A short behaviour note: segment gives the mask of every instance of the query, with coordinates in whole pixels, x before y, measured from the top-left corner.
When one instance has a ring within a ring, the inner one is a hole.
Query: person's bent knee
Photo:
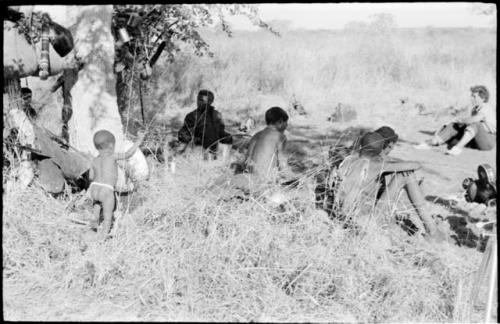
[[[465,131],[471,132],[474,136],[479,132],[479,127],[482,127],[480,123],[475,122],[475,123],[470,124],[466,127]]]
[[[400,172],[396,173],[395,178],[395,180],[404,185],[412,181],[414,181],[416,182],[415,172],[413,171],[403,171],[405,172]]]
[[[497,144],[493,141],[489,141],[491,142],[482,142],[477,145],[479,150],[484,151],[489,151],[493,149],[496,145]]]

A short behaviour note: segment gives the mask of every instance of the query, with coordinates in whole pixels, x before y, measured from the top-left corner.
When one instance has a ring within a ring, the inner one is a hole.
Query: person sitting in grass
[[[392,128],[388,126],[383,126],[374,131],[382,136],[384,140],[381,156],[385,158],[385,159],[389,159],[389,154],[393,149],[398,139],[398,136]],[[391,174],[385,174],[380,177],[380,185],[379,190],[377,196],[378,200],[386,188],[387,183],[390,179]]]
[[[265,115],[266,127],[257,133],[251,138],[244,162],[247,171],[262,179],[275,179],[279,170],[288,170],[287,159],[283,156],[283,152],[286,142],[286,137],[284,133],[288,125],[289,116],[281,107],[272,107],[266,111]]]
[[[411,202],[424,225],[429,238],[439,241],[443,239],[437,229],[434,221],[426,207],[423,193],[417,182],[414,172],[422,166],[417,162],[396,162],[388,161],[383,154],[385,141],[383,136],[376,132],[369,132],[362,136],[359,144],[359,155],[343,161],[337,171],[338,182],[335,196],[336,204],[343,215],[350,217],[361,214],[370,214],[375,206],[382,202],[387,203],[395,202],[401,190],[405,189]],[[394,174],[383,192],[379,193],[381,176],[390,173]],[[377,201],[377,196],[381,197]]]
[[[22,89],[21,87],[22,106],[22,110],[26,113],[27,117],[32,121],[36,120],[37,116],[37,112],[33,106],[32,103],[32,91],[30,88],[24,87]]]
[[[104,239],[110,231],[113,213],[116,209],[116,204],[115,187],[117,180],[118,169],[117,160],[129,159],[135,152],[144,139],[145,133],[139,132],[138,141],[128,150],[124,153],[115,153],[115,138],[113,134],[106,130],[101,130],[96,132],[93,139],[95,147],[99,153],[92,161],[89,176],[91,183],[88,189],[89,195],[93,200],[94,212],[94,221],[98,223],[101,210],[101,205],[104,218],[103,225],[97,237],[99,239]]]
[[[183,126],[178,133],[178,137],[179,141],[187,144],[193,144],[196,146],[202,146],[204,150],[208,151],[206,157],[210,155],[216,160],[217,154],[218,143],[227,144],[232,144],[233,139],[231,135],[225,131],[225,127],[221,113],[216,110],[212,105],[214,98],[214,94],[210,91],[206,90],[202,90],[198,92],[197,101],[197,108],[186,115]]]
[[[266,128],[256,133],[251,139],[243,162],[234,164],[236,174],[227,181],[231,187],[239,189],[246,193],[253,191],[258,191],[269,184],[276,183],[287,176],[291,172],[286,159],[283,153],[286,142],[286,137],[284,133],[288,125],[289,116],[281,107],[272,107],[265,112]],[[219,179],[215,185],[221,187],[225,179]]]
[[[438,146],[446,143],[451,147],[446,153],[452,155],[459,155],[465,146],[481,150],[492,150],[496,145],[496,109],[488,104],[489,98],[489,92],[485,86],[479,85],[470,88],[471,94],[472,111],[470,117],[445,125],[429,140],[414,146],[417,149],[427,149],[431,146]]]

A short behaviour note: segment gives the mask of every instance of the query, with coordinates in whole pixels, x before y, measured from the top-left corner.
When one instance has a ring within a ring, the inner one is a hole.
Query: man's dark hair
[[[382,151],[384,143],[385,142],[383,136],[378,133],[374,132],[368,132],[362,136],[360,140],[360,144],[359,148],[360,154],[373,157],[379,155]]]
[[[384,142],[383,149],[387,148],[391,143],[396,143],[398,139],[398,136],[392,128],[387,126],[383,126],[378,129],[374,131],[379,134],[384,138]]]
[[[287,122],[289,118],[288,113],[287,115],[286,111],[279,107],[272,107],[267,110],[265,114],[265,120],[267,125],[273,125],[280,121]]]
[[[489,98],[489,92],[485,86],[481,85],[476,85],[478,86],[472,86],[470,89],[471,93],[478,93],[479,97],[480,97],[485,101],[483,102],[488,102]]]
[[[198,101],[202,96],[207,96],[208,98],[208,103],[209,105],[213,103],[214,99],[214,95],[213,92],[203,89],[205,90],[200,90],[197,97]]]
[[[32,90],[30,88],[24,87],[22,88],[21,89],[21,94],[23,95],[28,94],[32,94]]]

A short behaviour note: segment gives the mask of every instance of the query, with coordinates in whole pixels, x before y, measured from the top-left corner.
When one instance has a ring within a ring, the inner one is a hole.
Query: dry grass
[[[374,112],[386,116],[403,109],[398,99],[407,97],[414,103],[422,103],[429,112],[438,112],[452,105],[459,108],[469,103],[469,86],[476,84],[485,84],[492,93],[492,102],[496,102],[495,84],[496,30],[468,29],[426,29],[381,31],[346,30],[336,31],[289,31],[278,38],[266,32],[236,32],[232,39],[208,30],[203,33],[215,54],[214,58],[196,57],[188,52],[180,54],[178,62],[167,63],[160,60],[152,78],[146,86],[145,102],[147,109],[153,114],[159,113],[168,115],[194,105],[195,95],[200,88],[207,88],[215,91],[215,105],[230,120],[242,111],[250,111],[254,114],[261,114],[268,108],[275,105],[289,107],[294,97],[313,115],[311,119],[325,119],[339,102],[353,106],[358,112],[359,120],[370,120]],[[132,102],[138,104],[135,96]]]
[[[282,210],[259,198],[243,202],[223,202],[204,188],[227,170],[227,164],[217,161],[204,164],[196,155],[189,155],[177,162],[177,173],[173,174],[154,161],[150,161],[153,168],[151,180],[143,184],[129,197],[124,197],[113,231],[113,238],[101,243],[86,243],[81,237],[85,227],[72,222],[66,218],[86,218],[89,212],[81,208],[89,207],[81,197],[69,194],[57,199],[43,193],[36,185],[23,190],[14,190],[4,194],[3,234],[4,315],[7,320],[119,320],[174,321],[178,320],[203,321],[306,321],[432,322],[469,321],[472,317],[462,318],[455,304],[463,302],[468,290],[457,288],[458,283],[468,283],[480,260],[480,253],[448,244],[433,246],[408,236],[400,229],[394,226],[375,228],[357,234],[328,219],[325,213],[314,209],[312,200],[298,197]],[[299,191],[310,193],[310,187],[303,185]],[[71,201],[77,201],[75,210],[71,210]]]
[[[151,160],[152,177],[128,197],[122,197],[120,212],[113,229],[113,238],[101,243],[86,243],[82,237],[85,227],[67,218],[87,219],[91,206],[79,196],[68,193],[58,198],[47,195],[35,185],[23,190],[14,188],[3,194],[3,296],[4,318],[8,320],[95,320],[188,321],[399,322],[462,322],[481,321],[484,302],[470,308],[469,299],[473,278],[482,256],[478,251],[446,243],[434,246],[410,236],[393,224],[386,226],[377,225],[359,233],[346,229],[313,207],[311,176],[305,177],[300,189],[290,193],[296,197],[283,211],[260,197],[246,201],[223,201],[206,189],[218,176],[228,173],[228,165],[221,162],[202,163],[194,154],[177,161],[177,171],[174,175],[165,170],[163,165]],[[312,116],[292,119],[292,126],[313,124],[318,130],[338,102],[352,105],[358,113],[358,120],[338,127],[343,128],[361,123],[398,125],[397,132],[405,137],[408,116],[415,116],[399,106],[399,97],[409,97],[437,112],[452,104],[462,105],[468,101],[468,87],[473,84],[485,84],[493,93],[495,81],[495,33],[473,30],[430,30],[404,31],[368,42],[365,34],[357,32],[299,32],[286,34],[280,40],[264,33],[236,33],[231,40],[216,34],[208,34],[216,56],[214,60],[185,55],[175,64],[167,65],[161,62],[145,92],[147,120],[186,114],[200,86],[212,89],[216,96],[215,106],[229,119],[245,113],[258,115],[273,105],[287,106],[294,94]],[[3,185],[16,174],[4,168]],[[306,156],[320,159],[320,148]]]

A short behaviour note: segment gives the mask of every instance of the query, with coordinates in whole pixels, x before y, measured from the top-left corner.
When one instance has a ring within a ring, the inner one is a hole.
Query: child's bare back
[[[99,155],[93,159],[90,171],[90,178],[92,181],[89,188],[89,194],[94,202],[94,222],[97,223],[100,215],[101,207],[103,212],[104,218],[102,229],[99,235],[100,239],[104,238],[110,230],[113,212],[116,207],[115,187],[117,180],[118,169],[117,160],[128,159],[133,155],[144,138],[144,133],[139,134],[139,141],[132,146],[126,153],[115,153],[115,138],[109,131],[101,130],[94,135],[94,143]]]
[[[92,160],[92,168],[94,176],[93,179],[94,181],[99,183],[108,184],[114,187],[116,183],[117,179],[117,166],[116,159],[113,153],[108,155],[100,155]]]
[[[271,126],[269,126],[255,134],[252,138],[249,145],[246,162],[249,171],[260,177],[268,177],[275,173],[280,168],[280,163],[285,163],[279,159],[284,145],[286,141],[286,136],[276,128]]]

